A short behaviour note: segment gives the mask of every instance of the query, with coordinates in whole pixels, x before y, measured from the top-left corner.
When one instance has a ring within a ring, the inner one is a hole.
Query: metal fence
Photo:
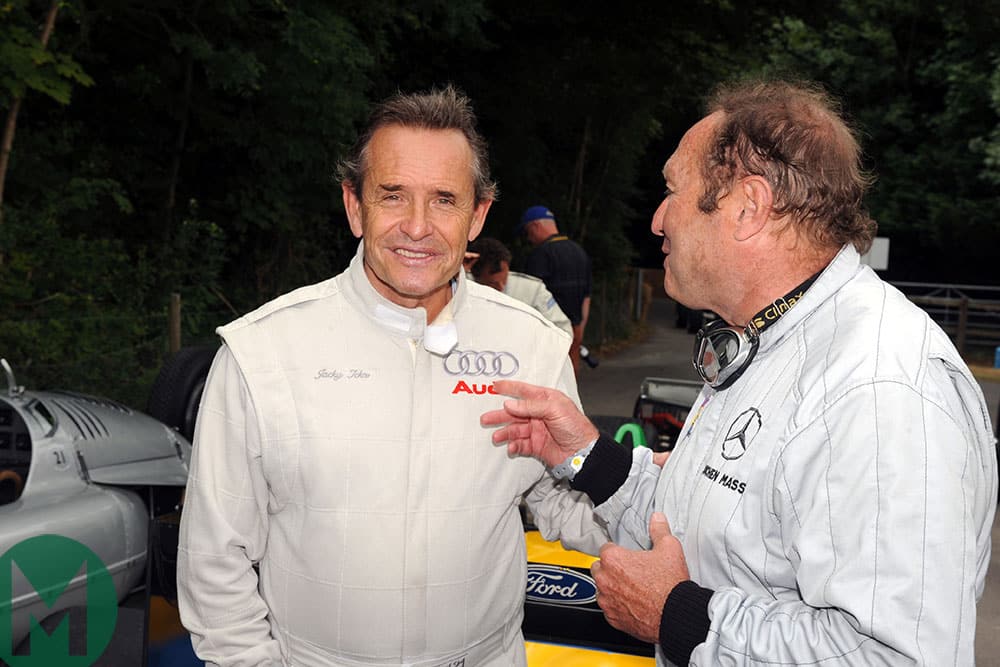
[[[907,282],[890,282],[912,302],[920,307],[950,335],[960,353],[965,354],[975,348],[994,348],[1000,345],[1000,286]],[[651,297],[662,296],[663,269],[630,268],[613,284],[596,285],[594,301],[598,314],[593,320],[593,336],[603,341],[622,334],[606,324],[609,320],[620,326],[625,323],[640,321]]]
[[[1000,346],[1000,287],[971,285],[907,282],[893,282],[911,301],[925,310],[952,338],[960,353],[965,354],[968,348],[973,346],[988,347]]]

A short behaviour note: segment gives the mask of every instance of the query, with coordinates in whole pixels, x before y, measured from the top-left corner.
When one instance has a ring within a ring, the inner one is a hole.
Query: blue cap
[[[524,232],[525,227],[531,222],[541,219],[547,219],[556,220],[554,215],[546,206],[536,205],[527,209],[522,216],[521,221],[516,229],[516,233],[520,234]]]

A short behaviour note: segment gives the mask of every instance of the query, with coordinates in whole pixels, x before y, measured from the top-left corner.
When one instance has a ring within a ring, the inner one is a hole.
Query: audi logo
[[[509,377],[515,374],[519,368],[519,361],[510,352],[478,351],[464,351],[455,349],[444,359],[444,369],[448,374],[455,375],[497,377]]]

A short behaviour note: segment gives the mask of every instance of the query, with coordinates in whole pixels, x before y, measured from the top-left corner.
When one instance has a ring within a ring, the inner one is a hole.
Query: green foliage
[[[0,227],[0,306],[5,314],[0,346],[25,382],[109,393],[141,407],[145,388],[166,350],[166,311],[171,292],[181,294],[185,343],[211,340],[215,327],[291,288],[326,278],[344,267],[357,246],[344,218],[335,168],[373,102],[393,93],[453,82],[470,94],[491,147],[491,166],[504,194],[491,211],[485,233],[507,241],[521,258],[527,250],[512,232],[525,207],[543,202],[556,212],[561,229],[582,242],[594,260],[598,290],[587,342],[627,334],[628,266],[657,266],[663,257],[647,226],[662,194],[661,167],[682,134],[701,114],[700,101],[716,82],[740,74],[783,72],[820,80],[841,98],[861,131],[870,164],[879,177],[868,204],[893,244],[890,265],[896,278],[993,282],[1000,178],[1000,67],[998,2],[931,4],[900,0],[823,4],[789,1],[666,3],[643,0],[619,8],[593,3],[420,0],[411,4],[377,0],[227,0],[174,3],[146,0],[63,3],[49,48],[41,50],[38,33],[46,2],[0,0],[0,105],[24,95],[7,183],[4,224]]]
[[[987,137],[979,137],[973,140],[971,147],[973,151],[980,152],[984,155],[984,168],[982,176],[987,182],[1000,187],[1000,122],[990,132]],[[989,85],[990,99],[992,108],[998,117],[1000,117],[1000,56],[994,60],[994,67],[990,76]]]
[[[42,47],[38,33],[24,27],[31,24],[32,18],[29,13],[29,3],[23,0],[18,2],[8,1],[0,5],[0,107],[7,107],[13,98],[22,98],[28,90],[41,93],[61,104],[69,104],[73,85],[93,86],[93,79],[85,73],[79,64],[66,54]]]
[[[120,242],[105,238],[93,238],[65,233],[58,221],[60,211],[54,207],[29,213],[9,208],[0,232],[0,245],[7,250],[0,268],[0,303],[4,304],[4,325],[0,330],[0,353],[14,365],[20,382],[38,387],[57,387],[104,393],[135,403],[144,393],[143,383],[158,358],[159,347],[153,319],[143,310],[142,289],[150,280],[152,268],[147,262],[135,262]]]
[[[998,51],[995,35],[1000,33],[1000,6],[994,1],[978,4],[954,3],[932,6],[899,0],[864,1],[848,0],[825,13],[776,19],[769,35],[766,73],[789,72],[822,82],[844,101],[861,132],[862,142],[877,180],[867,203],[879,226],[879,234],[890,237],[892,244],[888,277],[899,280],[981,283],[994,283],[999,222],[995,214],[1000,194],[990,181],[991,153],[1000,123],[997,105],[990,102],[991,80],[996,78]]]

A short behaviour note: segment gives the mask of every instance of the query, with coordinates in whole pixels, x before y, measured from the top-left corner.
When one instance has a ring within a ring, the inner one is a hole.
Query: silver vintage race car
[[[9,363],[0,359],[6,387],[0,386],[0,662],[18,663],[16,656],[89,656],[105,648],[115,630],[116,607],[131,591],[167,580],[147,568],[154,538],[149,527],[178,508],[186,480],[191,451],[188,439],[160,421],[117,402],[77,393],[54,391],[28,391],[18,385]]]

